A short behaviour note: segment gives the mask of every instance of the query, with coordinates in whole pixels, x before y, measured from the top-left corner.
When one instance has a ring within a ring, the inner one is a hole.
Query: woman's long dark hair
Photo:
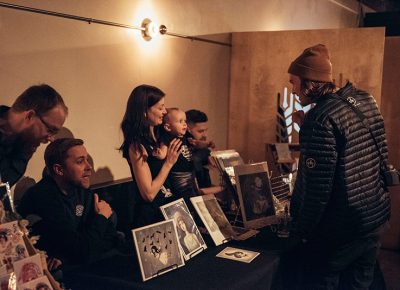
[[[165,97],[165,93],[156,87],[148,85],[140,85],[133,89],[128,99],[126,110],[121,125],[121,129],[123,133],[124,140],[119,149],[125,158],[129,159],[129,146],[133,145],[135,149],[143,154],[140,144],[145,143],[152,145],[157,145],[150,133],[150,125],[147,119],[147,111],[164,97]]]

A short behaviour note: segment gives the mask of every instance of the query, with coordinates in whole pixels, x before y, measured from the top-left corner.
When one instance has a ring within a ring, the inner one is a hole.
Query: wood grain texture
[[[400,65],[400,37],[386,37],[385,42],[385,47],[383,71],[382,92],[381,111],[384,118],[389,151],[389,160],[396,168],[400,169],[400,137],[398,132],[400,123],[400,90],[399,86],[400,82],[400,75],[399,71]],[[389,249],[400,249],[400,210],[400,186],[391,189],[391,201],[392,209],[391,214],[390,227],[383,237],[382,242],[382,247]]]
[[[261,161],[265,160],[264,144],[275,142],[276,110],[276,99],[278,91],[282,94],[285,86],[291,91],[287,69],[291,62],[306,48],[319,43],[325,44],[330,51],[333,65],[333,75],[338,85],[344,85],[347,79],[351,80],[355,85],[373,94],[380,105],[384,42],[384,28],[345,28],[347,29],[259,32],[253,32],[233,33],[232,40],[231,81],[230,86],[228,140],[228,147],[236,149],[242,156],[245,162],[250,161]]]

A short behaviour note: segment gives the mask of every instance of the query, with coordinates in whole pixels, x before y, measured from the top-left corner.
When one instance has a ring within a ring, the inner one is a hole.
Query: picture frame
[[[175,222],[180,248],[185,259],[188,260],[201,252],[207,248],[206,244],[183,198],[182,198],[175,201],[162,206],[160,208],[161,211],[166,220],[172,219],[176,221]]]
[[[234,186],[236,185],[235,175],[234,174],[233,167],[236,166],[240,165],[244,165],[243,159],[242,159],[240,155],[236,150],[232,149],[227,150],[211,151],[210,156],[215,160],[218,167],[221,173],[226,175],[233,187]]]
[[[245,228],[261,228],[276,222],[276,216],[274,200],[272,192],[271,184],[267,162],[259,162],[261,163],[256,163],[237,166],[234,167],[235,174],[237,182],[237,188],[241,211],[243,222]]]
[[[28,257],[29,255],[28,251],[25,244],[23,237],[23,233],[19,227],[18,221],[14,221],[6,223],[0,224],[0,261],[2,265],[6,265],[8,272],[13,268],[13,263],[17,261]]]
[[[203,223],[210,235],[216,246],[220,245],[231,240],[244,240],[258,233],[258,231],[254,230],[248,230],[241,228],[237,227],[233,227],[229,222],[214,195],[204,195],[190,198],[191,201],[196,211],[200,217]]]
[[[13,265],[15,274],[16,276],[17,285],[21,285],[38,278],[44,276],[44,272],[41,260],[40,254],[36,254],[32,256],[30,256],[21,260],[15,261]]]
[[[146,281],[185,265],[184,259],[180,250],[175,221],[172,219],[131,230],[132,232],[143,281]]]
[[[36,279],[30,281],[19,286],[19,289],[28,290],[34,290],[38,289],[43,290],[53,290],[53,288],[47,276],[44,275]]]

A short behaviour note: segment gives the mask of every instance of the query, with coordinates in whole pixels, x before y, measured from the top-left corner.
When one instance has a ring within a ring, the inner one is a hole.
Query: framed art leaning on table
[[[185,202],[183,198],[176,201],[172,202],[160,207],[163,214],[166,219],[174,219],[177,230],[179,243],[186,261],[207,248],[198,228],[193,219]]]
[[[179,248],[179,244],[174,220],[167,220],[132,230],[133,237],[141,271],[143,281],[145,281],[178,268],[184,265],[184,259]]]
[[[248,164],[234,167],[237,184],[237,188],[238,194],[244,226],[247,228],[260,228],[273,223],[276,222],[275,211],[270,180],[268,170],[267,162],[262,162],[260,163]]]

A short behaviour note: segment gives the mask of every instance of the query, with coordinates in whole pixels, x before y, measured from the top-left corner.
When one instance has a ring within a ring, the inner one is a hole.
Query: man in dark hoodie
[[[302,252],[305,264],[304,289],[368,289],[373,279],[380,234],[390,215],[390,199],[382,174],[387,163],[387,149],[383,119],[373,97],[369,94],[356,88],[349,83],[335,93],[335,86],[332,81],[332,69],[328,49],[321,44],[305,49],[301,55],[292,62],[288,70],[293,91],[298,96],[302,106],[316,104],[305,116],[302,123],[299,138],[301,149],[298,172],[291,202],[291,213],[293,220],[290,238],[301,242],[297,252]],[[363,123],[361,115],[366,116]]]
[[[56,140],[48,145],[45,151],[45,163],[49,174],[26,192],[22,199],[18,208],[18,212],[32,223],[33,235],[41,235],[36,248],[44,250],[51,256],[62,260],[64,264],[76,264],[89,263],[100,259],[106,255],[117,251],[115,250],[124,244],[110,219],[113,212],[108,203],[99,199],[98,194],[92,194],[88,189],[90,185],[90,177],[92,168],[88,160],[88,154],[81,139],[63,138]]]

